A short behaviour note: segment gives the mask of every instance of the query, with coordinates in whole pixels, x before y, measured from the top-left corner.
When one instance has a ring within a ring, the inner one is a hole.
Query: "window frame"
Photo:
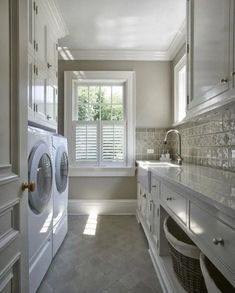
[[[68,140],[68,148],[70,164],[70,170],[69,172],[70,176],[90,176],[88,177],[97,176],[135,176],[135,138],[136,116],[136,106],[135,75],[135,71],[65,71],[64,74],[64,133]],[[111,165],[106,167],[77,166],[74,156],[75,154],[72,144],[72,135],[73,107],[75,106],[73,97],[74,85],[75,81],[83,83],[93,82],[91,81],[104,81],[108,84],[125,84],[124,88],[125,92],[124,96],[126,100],[124,102],[125,119],[127,124],[126,135],[126,154],[127,162],[126,166],[122,166],[120,167]]]
[[[187,77],[186,58],[186,54],[184,54],[174,67],[174,126],[183,122],[186,116],[187,108],[187,84],[186,86],[187,81]],[[180,121],[178,117],[179,115],[179,98],[178,94],[179,88],[179,73],[182,69],[185,65],[186,74],[185,83],[185,115],[183,119],[181,120]]]

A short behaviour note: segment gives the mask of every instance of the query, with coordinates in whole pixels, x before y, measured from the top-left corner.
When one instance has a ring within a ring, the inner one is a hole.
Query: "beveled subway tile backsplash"
[[[218,168],[226,169],[231,171],[235,171],[235,158],[232,158],[232,151],[235,151],[235,104],[228,106],[228,108],[219,110],[215,113],[210,113],[205,116],[201,117],[199,121],[189,124],[189,123],[182,125],[179,129],[182,136],[182,155],[185,162]]]
[[[231,158],[233,152],[235,157],[235,103],[226,108],[219,110],[216,113],[212,112],[201,117],[196,122],[184,124],[176,128],[180,131],[182,138],[182,156],[185,162],[229,170],[235,172],[235,158]],[[163,144],[163,140],[167,129],[149,128],[136,128],[136,158],[144,160],[150,159],[154,159],[158,160],[162,151],[169,150],[170,154],[175,154],[177,150],[177,141],[174,135],[170,136],[166,148]],[[147,154],[147,148],[154,149],[154,154]]]
[[[166,147],[163,143],[163,142],[167,129],[165,128],[136,128],[136,159],[139,160],[159,160],[161,153],[168,150],[170,153],[174,153],[174,151],[176,147],[176,141],[170,138]],[[153,149],[155,153],[151,154],[147,154],[147,149]]]

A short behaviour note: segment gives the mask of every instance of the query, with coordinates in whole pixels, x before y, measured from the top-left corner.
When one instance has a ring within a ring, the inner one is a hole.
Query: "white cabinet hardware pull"
[[[156,185],[152,185],[152,188],[156,188],[157,186]]]
[[[218,238],[213,238],[213,240],[212,240],[215,245],[224,245],[224,241],[223,238],[220,238],[216,239]]]

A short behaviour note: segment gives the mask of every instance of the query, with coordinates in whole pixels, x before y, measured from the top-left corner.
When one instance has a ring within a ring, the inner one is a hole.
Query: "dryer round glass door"
[[[52,181],[52,163],[50,158],[49,149],[47,145],[43,141],[34,147],[31,152],[29,158],[29,167],[28,173],[29,181],[36,183],[36,187],[35,191],[29,193],[29,205],[34,213],[38,214],[42,212],[47,205],[51,197]]]
[[[67,186],[68,176],[68,157],[65,148],[61,146],[57,149],[55,161],[55,176],[56,186],[59,193],[60,193],[64,192]]]

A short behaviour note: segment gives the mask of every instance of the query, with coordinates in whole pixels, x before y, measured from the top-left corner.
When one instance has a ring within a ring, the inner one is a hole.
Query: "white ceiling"
[[[60,40],[59,46],[68,48],[72,53],[77,51],[84,52],[92,52],[93,56],[97,51],[97,56],[102,53],[114,51],[116,55],[119,52],[143,52],[154,53],[155,55],[164,54],[168,51],[176,37],[182,33],[182,24],[185,20],[186,8],[186,0],[88,0],[57,0],[61,12],[69,32],[67,36]]]

